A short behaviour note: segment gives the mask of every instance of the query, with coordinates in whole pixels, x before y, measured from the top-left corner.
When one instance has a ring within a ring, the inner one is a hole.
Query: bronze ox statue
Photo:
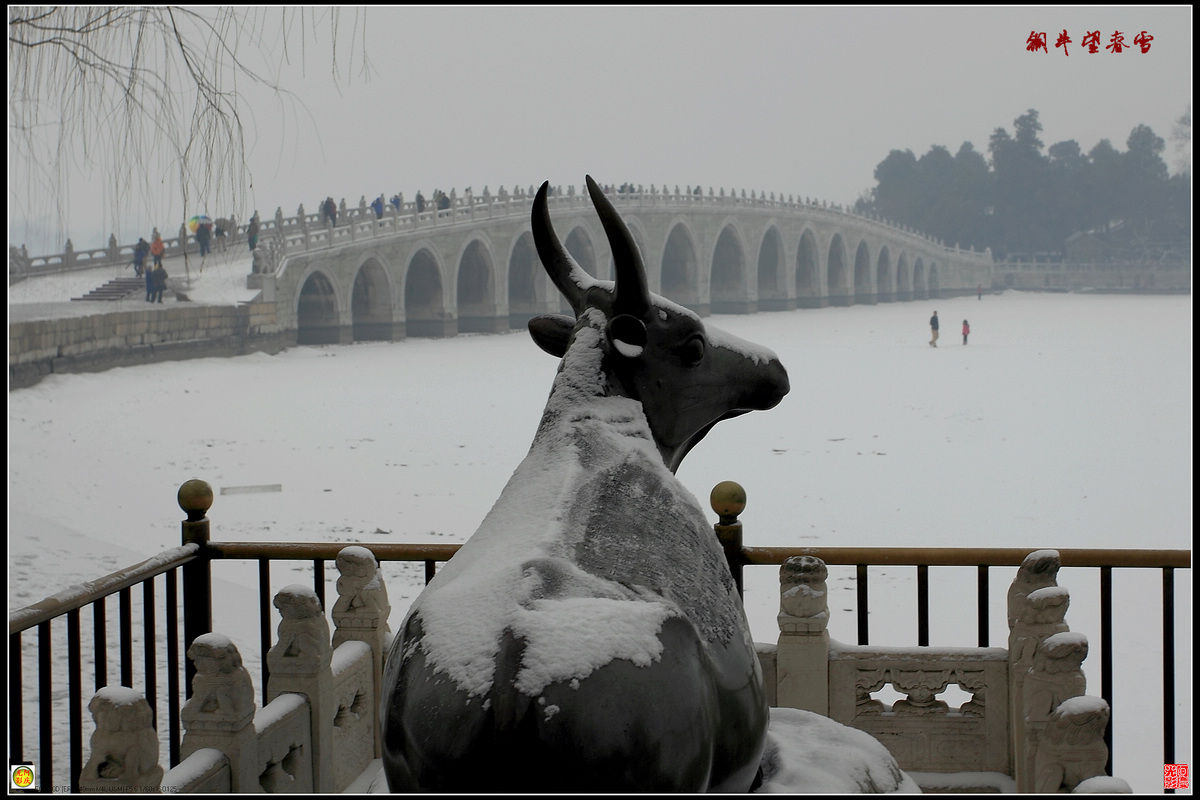
[[[774,353],[704,325],[699,316],[649,291],[641,255],[627,226],[590,176],[586,183],[613,250],[615,282],[593,279],[571,258],[551,227],[544,183],[533,202],[532,231],[541,261],[576,316],[548,315],[532,319],[528,329],[539,346],[562,360],[532,446],[480,527],[414,601],[388,655],[381,708],[385,772],[391,790],[472,792],[749,791],[757,781],[769,718],[760,667],[737,590],[716,537],[700,505],[673,475],[685,455],[717,422],[749,411],[773,408],[789,390],[787,374]]]

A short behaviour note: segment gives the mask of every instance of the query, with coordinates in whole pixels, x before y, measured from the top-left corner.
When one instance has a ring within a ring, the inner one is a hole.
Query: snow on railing
[[[328,793],[345,791],[381,753],[375,706],[379,695],[390,605],[374,558],[367,549],[350,545],[339,553],[339,597],[332,611],[337,631],[332,638],[321,602],[311,587],[290,584],[275,595],[274,605],[282,614],[277,640],[266,656],[270,670],[267,704],[256,708],[254,686],[235,642],[218,632],[199,635],[186,651],[197,667],[190,697],[180,714],[184,728],[180,763],[166,773],[159,764],[159,744],[150,707],[141,693],[127,687],[107,686],[96,692],[88,706],[95,723],[88,760],[79,778],[80,790],[99,792],[206,792]]]
[[[714,493],[715,528],[739,586],[743,565],[780,564],[779,641],[758,646],[771,705],[811,710],[878,736],[906,770],[1003,772],[1027,791],[1047,791],[1103,779],[1110,791],[1125,784],[1104,776],[1112,768],[1108,700],[1087,695],[1081,664],[1088,652],[1088,639],[1066,626],[1067,590],[1056,585],[1059,565],[1101,567],[1102,632],[1111,618],[1111,567],[1153,567],[1163,571],[1163,658],[1173,666],[1174,568],[1190,568],[1190,551],[1040,550],[1014,557],[1015,549],[743,548],[739,515],[744,508],[744,491],[729,482],[740,503]],[[337,791],[349,785],[382,750],[374,707],[380,691],[391,609],[376,559],[424,560],[426,582],[433,576],[435,562],[448,560],[457,548],[450,545],[345,546],[326,543],[224,543],[207,541],[211,486],[190,480],[179,490],[180,506],[187,512],[182,547],[10,615],[10,649],[22,653],[21,631],[38,627],[39,686],[45,686],[40,661],[50,666],[50,623],[68,615],[68,651],[78,651],[78,609],[102,593],[125,592],[138,582],[166,569],[204,567],[203,580],[183,579],[185,641],[196,666],[191,700],[152,728],[154,699],[112,684],[96,693],[88,705],[97,724],[86,763],[72,754],[72,788],[91,783],[110,792],[157,782],[173,791],[239,791],[239,787],[311,787],[316,791]],[[980,571],[980,647],[879,647],[866,642],[866,565],[918,565],[918,629],[928,631],[927,565],[977,565]],[[233,641],[211,631],[211,560],[228,558],[314,560],[314,587],[324,587],[323,559],[335,559],[339,572],[331,638],[320,595],[306,586],[286,586],[273,600],[282,617],[274,638],[264,629],[263,708],[254,707],[255,691]],[[830,641],[826,563],[859,565],[860,639],[855,646]],[[1009,638],[1006,648],[986,647],[986,565],[1021,564],[1008,595]],[[174,769],[161,773],[157,727],[171,726]],[[1164,742],[1168,762],[1173,758],[1174,700],[1164,695]],[[21,710],[10,716],[10,750],[21,760],[24,723]],[[971,697],[955,709],[939,696],[954,684]],[[871,695],[887,686],[904,697],[888,706]],[[51,781],[53,757],[41,751],[41,778]],[[83,729],[72,711],[68,739],[80,743]],[[1101,639],[1101,662],[1111,664],[1111,635]],[[930,749],[929,742],[951,740],[972,746]],[[122,652],[122,682],[132,682],[132,666]],[[171,583],[167,627],[177,616]],[[175,742],[178,718],[183,721],[182,751]],[[80,691],[78,675],[71,680],[71,695]],[[210,620],[200,632],[188,622]],[[1113,686],[1106,681],[1101,694],[1110,698]],[[13,708],[23,709],[21,688]],[[66,659],[80,670],[77,655]]]

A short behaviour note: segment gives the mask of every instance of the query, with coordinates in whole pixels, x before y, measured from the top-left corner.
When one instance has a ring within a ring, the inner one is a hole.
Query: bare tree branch
[[[184,206],[244,209],[254,180],[247,159],[252,109],[243,99],[246,88],[264,87],[278,98],[303,109],[305,104],[278,83],[281,65],[289,62],[289,43],[299,16],[302,59],[307,50],[307,36],[328,32],[332,74],[338,78],[341,9],[147,6],[107,7],[68,6],[36,7],[9,6],[9,157],[25,166],[26,185],[10,188],[10,207],[20,212],[34,196],[56,197],[60,225],[65,232],[70,218],[63,195],[72,171],[93,176],[105,187],[113,209],[127,207],[131,198],[143,197],[143,206],[152,206],[151,191],[167,179]],[[359,56],[366,76],[371,69],[364,50]],[[363,11],[356,9],[353,29],[356,34]],[[277,34],[267,21],[278,18]]]

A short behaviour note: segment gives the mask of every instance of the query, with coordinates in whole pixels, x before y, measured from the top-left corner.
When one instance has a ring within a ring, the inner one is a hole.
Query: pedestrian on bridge
[[[137,277],[142,277],[145,270],[144,264],[145,258],[150,249],[149,244],[142,238],[140,238],[134,250],[133,257],[133,264],[135,271]]]
[[[160,235],[156,230],[153,236],[150,246],[150,252],[153,257],[153,262],[156,267],[161,266],[164,253],[165,253],[165,245]]]
[[[966,345],[968,342],[968,336],[970,332],[970,328],[967,320],[964,318],[962,327],[963,345]]]
[[[935,309],[929,323],[931,328],[932,337],[929,343],[931,347],[937,347],[937,341],[939,334],[939,321],[937,316],[937,312]]]
[[[166,289],[168,274],[160,262],[155,268],[151,274],[152,280],[152,290],[150,294],[149,301],[161,304],[164,290]]]
[[[211,226],[203,223],[198,225],[195,233],[195,237],[199,247],[199,256],[204,257],[210,250],[210,240]]]
[[[247,228],[247,239],[250,252],[256,250],[260,225],[258,213],[256,210]]]

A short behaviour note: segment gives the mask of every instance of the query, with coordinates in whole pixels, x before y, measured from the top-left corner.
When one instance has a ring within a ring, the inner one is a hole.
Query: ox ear
[[[571,316],[552,314],[554,315],[541,315],[531,318],[527,324],[530,334],[539,347],[548,353],[561,359],[565,354],[577,321]]]
[[[621,355],[628,358],[635,358],[641,355],[647,343],[647,330],[645,325],[639,318],[626,314],[622,314],[614,317],[606,326],[606,332],[611,343],[616,351]]]

